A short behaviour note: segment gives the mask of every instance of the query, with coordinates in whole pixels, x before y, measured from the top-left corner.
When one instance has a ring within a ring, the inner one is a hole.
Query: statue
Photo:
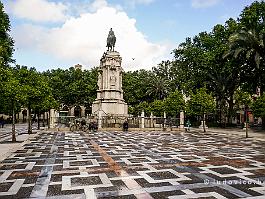
[[[108,35],[107,42],[107,46],[105,46],[109,48],[108,49],[107,51],[114,51],[115,44],[116,42],[116,38],[114,34],[114,31],[111,29],[113,28],[111,28]]]

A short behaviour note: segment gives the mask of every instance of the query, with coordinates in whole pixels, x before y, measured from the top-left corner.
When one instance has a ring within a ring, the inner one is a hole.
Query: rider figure
[[[109,35],[107,36],[111,37],[116,36],[114,34],[114,30],[113,32],[112,28],[110,28]]]
[[[112,29],[111,27],[110,29],[107,40],[107,44],[106,48],[107,46],[109,51],[109,47],[113,52],[115,44],[116,40],[116,38],[113,30]]]

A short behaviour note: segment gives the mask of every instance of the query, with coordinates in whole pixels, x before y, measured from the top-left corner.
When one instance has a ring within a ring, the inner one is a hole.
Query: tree
[[[164,104],[165,110],[168,116],[175,117],[177,117],[180,112],[180,111],[185,109],[185,102],[182,93],[181,93],[177,90],[175,91],[170,93],[166,99],[164,100]]]
[[[235,93],[235,98],[234,96],[235,102],[235,109],[238,110],[242,110],[243,107],[251,107],[252,105],[252,101],[253,101],[251,97],[251,94],[242,90],[238,89]]]
[[[246,54],[246,59],[248,59],[248,60],[252,58],[258,69],[260,66],[261,61],[265,58],[265,54],[264,49],[265,51],[264,44],[265,34],[264,32],[260,32],[260,33],[253,29],[254,30],[246,30],[245,28],[234,34],[229,38],[230,44],[230,49],[236,58],[242,53]]]
[[[56,101],[52,95],[51,88],[49,87],[47,87],[47,90],[45,94],[46,94],[39,103],[34,105],[33,108],[35,112],[37,115],[38,129],[40,129],[40,116],[42,112],[44,118],[44,112],[48,112],[52,109],[55,108],[59,108],[59,104],[58,101]],[[48,121],[50,121],[50,112],[49,115]],[[48,124],[48,129],[49,127],[49,122]],[[44,122],[43,123],[44,125]]]
[[[178,46],[178,48],[173,51],[175,59],[172,64],[173,64],[173,68],[174,74],[177,78],[178,79],[177,81],[179,85],[179,89],[183,90],[186,94],[187,94],[194,89],[201,86],[205,80],[205,78],[207,75],[206,71],[204,69],[205,64],[203,50],[196,45],[195,38],[197,42],[198,40],[198,36],[196,36],[193,41],[191,38],[186,38],[186,41],[182,43]],[[199,33],[201,37],[207,33]]]
[[[203,116],[203,126],[204,132],[206,131],[205,128],[205,115],[211,113],[215,110],[216,104],[214,99],[211,95],[207,93],[207,89],[205,87],[203,88],[197,89],[196,92],[191,95],[190,99],[187,103],[186,110],[188,115],[198,115]]]
[[[150,106],[148,102],[145,101],[140,103],[135,107],[135,110],[137,114],[137,115],[141,115],[142,111],[144,111],[145,115],[149,115],[151,113]]]
[[[145,101],[150,102],[154,100],[153,96],[148,95],[147,92],[150,78],[147,78],[153,76],[153,72],[141,69],[136,71],[124,73],[123,79],[123,83],[122,87],[124,92],[124,98],[126,102],[130,105],[135,106],[140,103]]]
[[[0,67],[6,66],[9,64],[7,63],[13,62],[12,56],[14,49],[14,42],[12,38],[10,36],[8,32],[10,31],[10,23],[8,15],[4,12],[4,7],[1,1],[0,2],[0,42]]]
[[[167,79],[156,76],[152,76],[150,77],[149,78],[147,94],[151,97],[153,96],[153,99],[160,100],[164,99],[168,94],[169,92],[169,84]]]
[[[244,76],[240,79],[243,80],[243,88],[247,88],[252,87],[252,92],[259,89],[261,94],[264,92],[265,86],[264,80],[265,78],[265,50],[264,46],[265,40],[265,25],[264,27],[265,19],[265,2],[263,1],[260,2],[256,1],[244,9],[239,18],[239,23],[240,29],[233,34],[229,39],[230,44],[229,53],[233,55],[237,60],[243,59],[245,67],[243,71],[245,71]],[[265,116],[262,119],[264,126],[265,120]]]
[[[218,103],[217,104],[220,111],[221,118],[222,123],[225,123],[227,115],[231,123],[234,104],[233,103],[233,94],[240,84],[242,67],[243,63],[241,61],[235,60],[232,56],[228,57],[223,56],[229,47],[227,43],[230,36],[237,30],[238,26],[237,22],[231,18],[223,25],[219,24],[213,27],[212,32],[201,32],[193,38],[187,38],[185,42],[181,43],[178,48],[173,51],[175,55],[175,60],[173,63],[174,72],[178,79],[179,88],[184,91],[184,93],[188,95],[196,91],[196,89],[206,86],[207,89],[212,92]],[[229,104],[228,114],[224,111],[227,107]]]
[[[229,53],[233,54],[237,58],[243,58],[247,64],[250,69],[255,71],[254,76],[256,77],[254,79],[258,87],[261,87],[261,92],[263,92],[265,84],[263,83],[265,66],[264,67],[265,51],[264,45],[265,35],[265,25],[264,27],[265,19],[265,2],[263,1],[260,2],[256,1],[244,9],[240,15],[239,20],[238,18],[240,29],[233,34],[229,39],[230,43],[230,51]]]
[[[22,66],[17,65],[15,69],[15,72],[18,80],[20,84],[23,88],[23,93],[24,99],[22,104],[26,107],[27,107],[29,111],[28,120],[28,133],[31,134],[32,132],[32,120],[31,116],[32,110],[36,109],[42,105],[44,105],[43,104],[47,98],[47,96],[51,96],[51,90],[49,87],[48,83],[44,77],[44,76],[37,72],[35,68],[31,68],[29,69],[25,66],[20,67]]]
[[[248,67],[255,66],[252,70],[256,71],[253,75],[257,77],[257,85],[258,87],[262,87],[262,93],[264,88],[263,82],[264,76],[264,69],[265,50],[264,46],[265,38],[265,31],[259,33],[255,30],[248,30],[244,29],[239,32],[231,36],[229,40],[230,44],[230,53],[232,53],[233,54],[235,58],[242,58],[242,53],[244,57],[245,55],[245,63],[247,63]]]
[[[163,117],[164,111],[165,113],[165,108],[164,101],[162,100],[157,100],[153,101],[150,105],[150,109],[154,116],[159,117]]]
[[[252,107],[254,114],[256,117],[260,117],[265,118],[265,93],[264,93],[259,97],[257,98],[255,102],[254,102]],[[264,121],[262,119],[262,126],[264,130],[265,128]]]
[[[83,71],[79,69],[75,69],[72,67],[66,70],[58,69],[44,72],[43,75],[47,77],[48,83],[52,90],[54,97],[60,104],[64,104],[71,107],[77,105],[82,105],[90,107],[95,99],[96,98],[97,82],[97,67],[90,70],[85,70]]]
[[[162,79],[167,82],[167,85],[168,93],[175,90],[179,88],[178,77],[178,71],[175,71],[175,69],[174,65],[172,61],[166,60],[167,61],[163,61],[157,65],[158,66],[152,68],[152,72],[153,72],[155,76],[161,79]]]
[[[23,88],[21,87],[19,82],[15,76],[11,68],[0,68],[0,100],[1,98],[0,104],[1,102],[3,112],[9,115],[12,115],[12,142],[16,142],[15,121],[15,113],[19,112],[21,108],[21,100],[22,102],[24,97],[23,94]]]

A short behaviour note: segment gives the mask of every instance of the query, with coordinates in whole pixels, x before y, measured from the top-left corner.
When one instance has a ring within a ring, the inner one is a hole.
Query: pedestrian
[[[186,123],[187,129],[189,132],[190,130],[190,128],[191,124],[189,118]]]
[[[125,122],[123,124],[123,129],[124,131],[128,131],[128,121],[126,119]]]
[[[5,124],[5,118],[4,120],[3,115],[0,119],[0,124],[3,129]]]
[[[4,120],[3,117],[4,116],[0,117],[0,125],[3,129],[3,124]]]

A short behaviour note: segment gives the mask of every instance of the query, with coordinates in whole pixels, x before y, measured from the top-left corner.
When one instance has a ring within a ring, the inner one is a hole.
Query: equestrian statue
[[[114,51],[115,44],[116,42],[116,38],[114,34],[114,31],[112,29],[111,27],[107,38],[107,46],[106,47],[108,48],[107,51]]]

